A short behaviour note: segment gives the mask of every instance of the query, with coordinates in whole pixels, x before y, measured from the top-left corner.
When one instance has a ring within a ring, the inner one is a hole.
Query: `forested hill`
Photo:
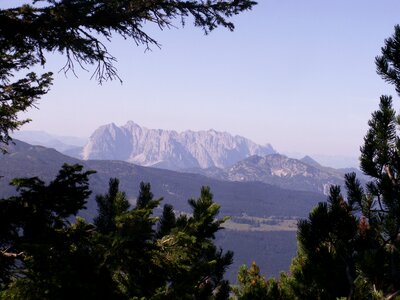
[[[170,202],[179,210],[185,211],[188,198],[196,196],[201,187],[205,185],[210,186],[215,196],[216,201],[222,205],[222,213],[229,215],[239,215],[244,212],[250,215],[261,216],[295,216],[304,217],[317,202],[326,199],[323,195],[317,193],[286,190],[271,185],[258,182],[229,182],[208,178],[199,174],[182,173],[166,170],[139,166],[121,161],[112,161],[92,160],[84,161],[69,157],[54,150],[40,146],[33,146],[15,139],[15,144],[8,147],[9,153],[0,157],[0,167],[3,177],[0,181],[0,192],[3,197],[9,195],[14,189],[7,184],[12,178],[21,177],[37,176],[46,180],[53,178],[63,163],[73,164],[78,163],[84,165],[85,169],[98,171],[91,178],[91,187],[94,194],[105,192],[110,177],[116,177],[120,179],[120,185],[122,190],[126,191],[128,196],[133,199],[137,194],[140,181],[150,182],[155,195],[164,197],[165,202]]]
[[[121,161],[113,161],[93,160],[83,161],[66,156],[54,150],[40,146],[34,146],[15,140],[15,144],[8,147],[9,154],[0,156],[0,169],[4,177],[0,179],[0,196],[4,197],[13,193],[14,189],[8,184],[11,179],[16,177],[37,176],[47,181],[53,179],[59,169],[64,163],[75,164],[82,164],[86,170],[97,170],[96,174],[91,175],[90,187],[93,192],[87,205],[88,209],[80,214],[89,219],[93,216],[97,209],[94,199],[94,195],[106,192],[110,176],[120,178],[120,189],[126,192],[129,199],[133,203],[138,193],[140,181],[150,182],[155,197],[164,197],[163,203],[171,203],[176,211],[187,212],[189,208],[187,202],[189,198],[197,197],[202,186],[210,186],[216,202],[221,205],[221,215],[226,215],[231,217],[226,229],[219,235],[221,245],[224,249],[228,247],[235,252],[235,263],[229,270],[231,280],[235,280],[238,266],[244,263],[250,264],[253,258],[266,267],[268,274],[277,275],[280,271],[287,270],[291,260],[296,251],[295,227],[288,228],[288,224],[294,227],[299,217],[304,218],[317,202],[325,200],[325,196],[318,193],[293,191],[284,189],[260,182],[230,182],[213,179],[198,174],[182,173],[161,169],[139,166]],[[251,249],[245,247],[239,242],[246,236],[247,243],[252,245]]]

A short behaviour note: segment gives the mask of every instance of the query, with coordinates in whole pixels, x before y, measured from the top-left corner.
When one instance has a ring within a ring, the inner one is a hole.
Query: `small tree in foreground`
[[[361,169],[371,180],[363,187],[354,173],[345,175],[346,195],[342,194],[339,187],[332,187],[327,202],[319,203],[310,213],[308,219],[300,221],[298,225],[298,254],[292,262],[291,274],[280,279],[277,286],[279,291],[290,289],[290,299],[400,299],[400,131],[400,116],[396,115],[390,96],[381,96],[379,110],[375,111],[368,123],[369,127],[361,151],[360,163]],[[397,25],[393,36],[385,41],[385,45],[382,49],[382,55],[376,58],[377,71],[387,81],[395,85],[397,91],[400,96],[400,26]],[[263,299],[270,297],[277,299],[286,299],[281,292],[279,297],[263,284]],[[245,293],[251,285],[243,283],[238,295]],[[246,274],[243,268],[239,274]]]
[[[285,273],[281,272],[279,279],[272,278],[267,280],[262,276],[259,268],[254,261],[248,269],[246,265],[240,267],[237,278],[238,282],[238,286],[233,286],[234,299],[241,300],[251,300],[255,299],[262,300],[291,300],[296,299],[290,284],[293,279]]]
[[[332,188],[328,204],[321,203],[310,215],[309,219],[299,223],[298,235],[300,251],[296,259],[293,274],[296,280],[298,294],[301,295],[301,291],[312,291],[312,296],[327,299],[334,299],[341,296],[350,299],[360,299],[364,298],[377,299],[384,297],[391,299],[400,294],[400,138],[399,133],[400,119],[393,108],[391,96],[381,96],[379,110],[373,113],[371,119],[368,123],[369,129],[364,139],[364,144],[361,148],[360,166],[362,171],[372,179],[363,188],[354,174],[347,174],[345,178],[347,197],[342,196],[338,187]],[[400,27],[396,25],[394,35],[385,41],[385,45],[382,49],[382,56],[376,58],[377,70],[382,77],[396,86],[396,91],[400,94]]]
[[[350,299],[373,298],[382,296],[391,297],[400,293],[400,155],[400,141],[398,133],[399,119],[393,110],[391,97],[382,96],[380,100],[380,109],[372,114],[367,134],[364,139],[364,145],[361,149],[361,170],[372,179],[363,188],[354,173],[345,176],[347,195],[346,200],[340,193],[339,187],[332,187],[328,203],[321,203],[311,212],[308,220],[301,221],[298,228],[299,254],[295,261],[293,273],[297,295],[312,294],[308,296],[334,300],[338,297],[346,297]]]

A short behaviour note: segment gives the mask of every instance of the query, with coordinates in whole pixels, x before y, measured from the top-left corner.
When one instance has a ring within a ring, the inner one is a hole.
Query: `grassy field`
[[[228,230],[243,231],[256,231],[260,232],[281,231],[297,231],[297,223],[299,219],[298,217],[282,217],[274,216],[262,218],[263,217],[255,217],[244,214],[239,217],[232,217],[222,225]]]

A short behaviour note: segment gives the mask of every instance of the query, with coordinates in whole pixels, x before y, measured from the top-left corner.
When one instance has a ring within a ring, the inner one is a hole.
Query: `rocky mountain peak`
[[[224,180],[237,181],[259,181],[280,186],[286,188],[307,191],[313,191],[327,194],[331,185],[343,185],[343,174],[334,169],[325,168],[318,164],[314,166],[310,163],[311,161],[306,159],[306,162],[276,153],[264,155],[265,156],[255,155],[251,156],[234,164],[233,166],[218,171],[212,170],[206,170],[201,173],[203,174]]]
[[[261,146],[241,136],[233,136],[226,132],[219,132],[213,129],[206,131],[185,131],[180,133],[171,130],[153,129],[148,129],[139,125],[132,121],[128,121],[124,126],[118,127],[114,123],[102,126],[93,133],[89,141],[82,150],[82,159],[111,159],[128,161],[134,163],[147,166],[154,166],[177,170],[191,168],[205,168],[216,167],[223,168],[232,165],[241,160],[253,155],[264,155],[276,152],[270,145],[266,146]]]
[[[315,160],[311,157],[307,155],[302,158],[299,160],[311,166],[317,167],[321,167],[321,165]]]

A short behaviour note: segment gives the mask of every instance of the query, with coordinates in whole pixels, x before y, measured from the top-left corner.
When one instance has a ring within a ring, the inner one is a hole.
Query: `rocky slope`
[[[254,155],[263,155],[270,154],[275,152],[271,145],[261,146],[241,136],[233,136],[225,132],[218,132],[214,130],[202,131],[187,131],[179,133],[175,131],[157,129],[149,129],[139,126],[130,120],[126,125],[119,127],[112,123],[107,125],[102,126],[95,131],[90,138],[88,143],[84,146],[80,157],[85,160],[91,159],[112,160],[121,160],[126,161],[144,166],[150,166],[174,170],[178,170],[190,168],[208,168],[212,167],[225,168],[247,157]]]
[[[262,182],[278,186],[287,189],[303,191],[310,191],[328,194],[331,185],[339,185],[343,186],[345,170],[341,170],[324,167],[320,165],[310,157],[306,157],[301,160],[289,158],[283,155],[273,154],[262,156],[255,155],[238,162],[231,167],[225,168],[192,169],[187,171],[198,173],[206,176],[222,180],[245,182],[256,181]],[[365,178],[361,177],[361,181],[365,181]]]

